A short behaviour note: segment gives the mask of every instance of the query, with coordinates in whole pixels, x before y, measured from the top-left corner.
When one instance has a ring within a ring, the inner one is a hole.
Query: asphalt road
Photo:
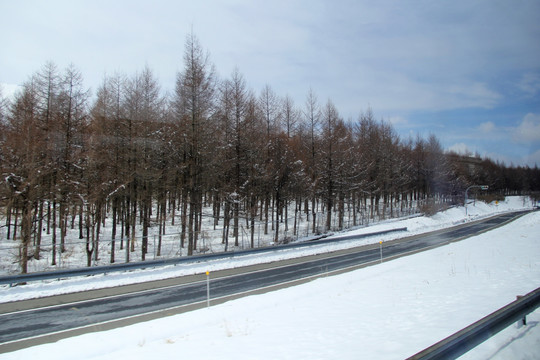
[[[165,283],[158,288],[134,291],[127,293],[93,299],[60,304],[31,309],[10,311],[7,304],[0,304],[4,308],[0,315],[0,352],[6,352],[44,342],[55,341],[61,338],[91,331],[101,330],[206,306],[207,292],[207,283],[205,275],[193,277],[193,282],[177,284]],[[380,262],[380,246],[376,244],[320,256],[316,256],[259,267],[240,268],[210,275],[210,296],[213,304],[252,293],[268,291],[274,288],[289,286],[297,282],[305,282],[312,278],[339,271],[345,271]],[[397,257],[420,251],[479,234],[521,216],[523,212],[500,215],[489,219],[452,228],[384,243],[382,252],[385,261]]]

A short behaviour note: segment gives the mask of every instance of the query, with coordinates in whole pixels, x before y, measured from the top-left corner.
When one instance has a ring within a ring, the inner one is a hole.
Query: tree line
[[[118,73],[104,78],[94,97],[84,85],[82,74],[73,64],[61,71],[50,61],[30,77],[12,100],[0,96],[0,167],[3,183],[0,189],[1,208],[5,211],[5,238],[20,241],[20,270],[27,273],[28,258],[40,259],[43,233],[52,235],[52,265],[56,265],[57,253],[65,251],[68,226],[78,223],[80,239],[85,239],[88,264],[98,256],[101,229],[107,218],[112,228],[110,263],[115,262],[115,246],[125,251],[125,261],[129,262],[136,233],[142,234],[141,256],[144,261],[148,250],[148,230],[157,225],[161,236],[167,225],[179,221],[181,246],[191,255],[197,250],[204,209],[211,209],[214,228],[221,227],[226,252],[230,245],[238,247],[240,222],[245,222],[250,230],[250,246],[255,247],[255,221],[264,223],[264,233],[272,233],[278,243],[281,225],[288,219],[288,211],[302,212],[310,222],[313,233],[344,228],[344,214],[351,211],[354,226],[359,216],[393,216],[402,207],[418,208],[434,202],[460,202],[468,185],[489,184],[491,193],[510,194],[540,190],[540,171],[536,168],[507,166],[489,159],[445,153],[435,136],[401,139],[389,123],[376,119],[370,108],[354,120],[344,120],[332,100],[321,102],[313,90],[308,91],[304,104],[297,105],[290,96],[280,97],[268,84],[258,94],[249,88],[243,75],[236,69],[225,79],[219,78],[207,52],[203,49],[194,34],[186,38],[182,69],[177,75],[174,92],[165,94],[149,66],[132,75]]]

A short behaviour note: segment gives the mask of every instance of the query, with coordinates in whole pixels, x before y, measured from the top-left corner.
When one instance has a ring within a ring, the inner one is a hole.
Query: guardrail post
[[[527,325],[526,316],[525,314],[523,317],[524,318],[519,319],[517,323],[517,327],[518,329],[522,327]],[[516,300],[518,300],[522,298],[524,296],[518,296],[520,295],[516,296]]]

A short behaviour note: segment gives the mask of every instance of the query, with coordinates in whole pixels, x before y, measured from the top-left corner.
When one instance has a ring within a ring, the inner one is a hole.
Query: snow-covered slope
[[[540,285],[540,211],[527,215],[506,226],[460,242],[341,275],[319,279],[306,284],[257,296],[251,296],[209,308],[105,332],[89,334],[0,356],[4,359],[38,358],[43,359],[114,359],[179,358],[230,359],[398,359],[406,358],[514,300],[516,296],[530,292]],[[513,325],[463,357],[469,359],[536,359],[540,348],[540,310],[529,316],[529,326],[519,329]],[[457,216],[440,214],[454,221],[460,221]],[[422,223],[433,221],[425,218]]]

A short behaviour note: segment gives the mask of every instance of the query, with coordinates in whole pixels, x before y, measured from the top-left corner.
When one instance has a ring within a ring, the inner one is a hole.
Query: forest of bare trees
[[[39,260],[42,256],[43,238],[47,234],[50,263],[55,266],[59,254],[69,245],[68,229],[78,229],[78,239],[84,241],[88,267],[98,258],[103,225],[110,227],[110,264],[119,260],[114,257],[123,254],[123,261],[131,261],[135,235],[141,238],[140,260],[146,260],[149,229],[154,227],[159,234],[158,257],[167,225],[178,226],[180,246],[190,255],[198,252],[205,213],[210,208],[214,229],[220,229],[225,251],[238,246],[241,228],[249,228],[249,246],[255,247],[255,223],[261,224],[264,232],[280,243],[280,228],[287,227],[294,235],[297,231],[297,214],[301,213],[309,223],[311,234],[346,228],[345,216],[351,219],[349,226],[360,225],[360,219],[396,216],[405,208],[415,212],[424,211],[427,205],[462,203],[464,190],[472,184],[488,184],[493,195],[528,193],[540,190],[540,171],[536,168],[509,166],[479,157],[446,153],[435,136],[401,139],[389,123],[377,119],[370,108],[355,119],[345,121],[332,100],[321,101],[310,88],[303,103],[295,104],[291,96],[278,96],[268,84],[258,93],[250,89],[242,73],[236,68],[228,78],[219,78],[209,56],[191,33],[186,40],[182,67],[177,75],[175,90],[166,94],[148,65],[135,74],[107,75],[93,97],[83,83],[83,76],[74,65],[62,70],[50,61],[29,77],[17,94],[9,100],[0,94],[0,205],[2,212],[4,241],[19,242],[20,272],[27,273],[29,259]]]

